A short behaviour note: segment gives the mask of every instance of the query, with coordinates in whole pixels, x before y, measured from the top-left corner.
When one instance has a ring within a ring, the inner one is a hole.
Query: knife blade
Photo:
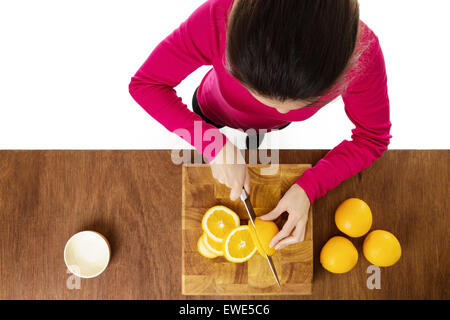
[[[254,211],[253,207],[247,194],[244,188],[243,187],[240,198],[244,204],[245,207],[250,220],[255,230],[256,239],[260,245],[259,246],[263,251],[267,262],[274,277],[278,286],[281,287],[281,285],[274,265],[271,257],[269,257],[262,246],[257,233],[255,223],[256,215]]]

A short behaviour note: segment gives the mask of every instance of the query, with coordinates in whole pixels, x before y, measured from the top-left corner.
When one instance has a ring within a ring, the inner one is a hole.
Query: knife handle
[[[240,198],[243,202],[244,201],[246,200],[248,196],[244,188],[243,187],[241,193]]]

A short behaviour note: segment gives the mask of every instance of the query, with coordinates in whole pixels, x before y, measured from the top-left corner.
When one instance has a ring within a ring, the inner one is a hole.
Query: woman
[[[386,150],[390,140],[389,102],[384,59],[377,37],[359,18],[359,6],[356,0],[209,0],[204,3],[185,21],[157,46],[132,79],[129,88],[131,95],[146,111],[169,130],[173,132],[181,128],[193,135],[195,121],[202,121],[201,132],[211,131],[223,139],[222,148],[216,152],[206,152],[207,144],[194,144],[195,148],[209,160],[213,175],[217,180],[231,188],[230,199],[236,200],[244,186],[249,192],[250,178],[245,162],[228,164],[220,160],[229,152],[237,153],[236,148],[216,127],[224,126],[243,129],[279,129],[294,121],[302,121],[309,118],[330,101],[341,95],[345,105],[345,112],[354,125],[351,141],[345,140],[332,150],[312,168],[306,171],[284,195],[276,207],[262,219],[274,220],[286,210],[289,214],[288,220],[269,245],[278,249],[303,240],[310,205],[329,190],[366,168]],[[192,113],[176,94],[174,88],[187,76],[202,65],[213,65],[212,69],[206,74],[194,96],[194,103],[199,103]],[[179,135],[187,141],[186,135]]]

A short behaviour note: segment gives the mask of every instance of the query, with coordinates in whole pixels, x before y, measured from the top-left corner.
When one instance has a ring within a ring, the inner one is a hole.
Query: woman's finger
[[[279,217],[285,210],[283,206],[279,202],[275,208],[273,210],[266,214],[259,217],[262,220],[273,220]]]
[[[304,240],[305,229],[305,225],[300,222],[299,222],[292,233],[292,235],[280,241],[275,247],[276,250],[279,250],[285,248],[286,246],[298,243]]]
[[[246,169],[246,173],[245,178],[244,187],[248,195],[249,193],[250,195],[250,183],[251,181],[249,172],[247,166]]]
[[[290,214],[288,219],[279,233],[274,236],[271,241],[269,246],[271,247],[271,248],[276,246],[279,242],[281,240],[289,236],[295,227],[296,222],[293,215],[291,214]]]
[[[216,170],[215,171],[211,165],[211,172],[214,179],[217,179],[217,175]]]
[[[230,196],[230,200],[234,201],[238,199],[240,196],[242,189],[242,185],[238,184],[233,184],[231,187]]]
[[[300,229],[299,230],[298,238],[300,242],[304,241],[305,237],[306,227],[306,223],[302,221],[301,223],[302,223],[301,227],[297,226],[296,229]]]
[[[279,250],[285,248],[286,246],[294,244],[300,242],[297,238],[293,236],[289,236],[280,241],[275,247],[276,250]]]

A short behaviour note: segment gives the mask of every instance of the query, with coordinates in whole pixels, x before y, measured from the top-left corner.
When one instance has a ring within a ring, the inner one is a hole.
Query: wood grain
[[[171,151],[88,150],[0,150],[0,299],[228,299],[228,296],[183,296],[181,288],[181,166],[171,163]],[[346,181],[315,202],[313,231],[314,274],[312,295],[292,296],[232,296],[240,299],[450,299],[449,210],[450,150],[393,150],[386,153],[366,170]],[[341,201],[350,197],[360,197],[371,206],[374,218],[373,228],[389,230],[397,236],[403,246],[403,256],[395,266],[381,269],[381,290],[369,290],[366,285],[368,263],[361,254],[362,238],[352,239],[360,254],[358,263],[352,271],[343,275],[334,275],[322,269],[318,259],[321,247],[332,236],[340,234],[333,221],[334,212]],[[104,273],[93,279],[82,279],[80,290],[70,290],[65,286],[70,274],[66,273],[63,257],[64,244],[72,234],[85,229],[97,230],[108,238],[112,247],[112,260]],[[280,163],[317,163],[328,150],[280,150]],[[249,276],[240,270],[234,284],[217,284],[223,290],[239,292],[239,287]],[[280,270],[289,277],[290,267]],[[207,287],[211,283],[205,282],[200,285]],[[298,253],[284,251],[287,255]],[[197,223],[194,218],[189,223]]]
[[[186,295],[289,295],[312,294],[313,262],[312,227],[313,216],[311,207],[304,241],[274,254],[272,258],[281,283],[281,289],[277,286],[265,259],[257,253],[248,262],[241,264],[235,264],[228,262],[222,257],[211,259],[204,258],[198,253],[196,243],[203,232],[201,222],[204,213],[211,207],[215,205],[225,205],[237,213],[241,219],[241,224],[248,224],[248,218],[245,208],[240,200],[233,201],[229,199],[230,189],[216,181],[212,176],[209,165],[183,165],[182,172],[182,209],[181,213],[182,225],[182,293]],[[251,181],[250,199],[258,217],[272,210],[287,190],[311,165],[293,164],[283,164],[276,166],[272,172],[263,174],[262,170],[271,168],[266,165],[248,165]]]

